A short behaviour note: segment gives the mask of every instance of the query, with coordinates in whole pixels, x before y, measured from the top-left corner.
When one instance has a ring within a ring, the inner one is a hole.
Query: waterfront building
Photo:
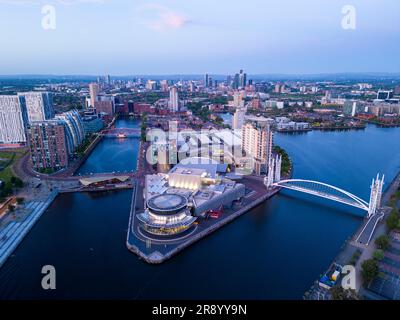
[[[33,165],[36,170],[49,169],[58,170],[67,167],[70,158],[75,150],[83,141],[85,135],[83,123],[78,111],[74,110],[57,115],[54,119],[36,122],[32,122],[28,128],[28,135],[32,161]]]
[[[97,98],[100,92],[100,88],[99,84],[95,83],[90,83],[89,86],[90,98],[91,106],[94,107],[95,107],[95,101],[96,103],[98,98]]]
[[[92,116],[86,116],[82,118],[82,121],[84,129],[85,134],[92,135],[90,134],[96,133],[102,130],[104,126],[104,123],[102,119],[95,115],[90,115]]]
[[[54,116],[53,98],[51,93],[47,92],[26,92],[22,93],[18,93],[18,96],[24,97],[27,111],[28,119],[29,123],[36,121],[42,121],[52,119]]]
[[[179,99],[178,90],[176,86],[174,86],[170,88],[169,104],[169,108],[171,112],[178,112],[179,110]]]
[[[204,217],[211,210],[216,210],[224,206],[231,207],[235,201],[239,201],[245,196],[245,186],[241,184],[226,178],[227,169],[227,165],[219,163],[208,158],[201,158],[196,157],[185,159],[171,169],[167,174],[147,175],[145,182],[145,195],[146,211],[138,216],[144,230],[152,234],[165,235],[177,234],[185,231],[191,227],[198,217]]]
[[[254,172],[259,175],[267,172],[267,166],[270,160],[272,154],[273,138],[273,134],[271,128],[272,119],[261,117],[246,117],[245,122],[242,128],[242,150],[246,152],[246,155],[252,157],[254,162]]]
[[[356,100],[346,100],[343,106],[343,113],[348,116],[354,117],[357,114],[365,111],[365,106],[358,101]]]
[[[383,103],[375,103],[371,105],[367,105],[367,108],[368,112],[376,116],[382,116],[386,114],[393,114],[400,115],[400,104],[398,103],[394,104],[388,103],[381,102]]]
[[[66,128],[65,132],[66,132],[67,141],[70,155],[83,141],[85,137],[84,125],[80,116],[77,110],[73,110],[61,114],[56,116],[56,120],[62,120]]]
[[[26,134],[25,129],[27,125],[28,121],[28,117],[26,108],[25,99],[23,96],[18,96],[2,95],[0,98],[0,143],[4,145],[17,145],[26,142]]]
[[[167,194],[158,195],[148,200],[146,204],[146,209],[144,213],[137,215],[143,229],[150,234],[160,236],[169,236],[179,234],[189,229],[197,219],[197,217],[192,216],[188,204],[188,200],[185,196],[178,194]]]
[[[65,122],[61,120],[47,120],[49,121],[36,122],[32,122],[28,129],[29,143],[33,167],[39,171],[45,169],[52,169],[56,171],[63,168],[67,167],[68,163],[70,150],[68,146]]]

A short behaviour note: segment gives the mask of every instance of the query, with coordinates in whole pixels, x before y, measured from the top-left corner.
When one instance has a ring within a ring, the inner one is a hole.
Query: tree
[[[24,185],[23,181],[19,178],[17,177],[15,177],[15,179],[13,183],[16,188],[22,188]]]
[[[397,210],[393,209],[389,215],[386,221],[387,229],[388,227],[389,231],[396,229],[398,227],[399,221],[400,220],[398,215]]]
[[[378,249],[385,250],[389,247],[390,243],[390,240],[388,236],[386,235],[380,235],[375,241],[375,243],[378,248]]]
[[[377,277],[379,273],[379,270],[377,261],[373,259],[369,259],[364,261],[361,266],[362,268],[361,273],[365,284],[366,283],[367,284],[368,283]]]
[[[384,256],[384,251],[380,249],[376,250],[373,254],[373,258],[378,261],[379,261],[383,260]]]
[[[15,208],[14,206],[10,204],[8,207],[8,209],[11,213],[12,212],[16,209]]]
[[[23,197],[19,197],[16,199],[17,203],[18,204],[22,204],[24,202],[24,198]]]
[[[359,300],[359,299],[355,291],[356,290],[348,289],[344,290],[342,286],[334,286],[331,290],[331,296],[332,300]]]

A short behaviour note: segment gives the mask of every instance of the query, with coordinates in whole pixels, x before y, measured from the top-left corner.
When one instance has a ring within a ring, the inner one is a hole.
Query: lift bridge
[[[376,215],[381,206],[382,193],[384,182],[384,176],[380,177],[378,173],[377,177],[372,182],[369,202],[368,202],[349,192],[334,186],[322,182],[300,179],[295,179],[281,180],[281,166],[282,160],[280,155],[270,161],[269,166],[268,174],[263,181],[267,188],[284,188],[320,197],[361,209],[367,212],[366,217],[370,218]]]

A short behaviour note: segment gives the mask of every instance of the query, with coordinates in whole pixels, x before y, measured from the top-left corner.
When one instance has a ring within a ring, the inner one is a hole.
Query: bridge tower
[[[369,204],[368,217],[369,218],[376,214],[376,212],[381,206],[382,195],[384,182],[384,174],[381,179],[378,173],[377,178],[372,180],[371,191]]]
[[[279,182],[281,179],[281,173],[282,157],[281,155],[277,155],[276,157],[275,164],[275,177],[274,182]]]
[[[276,182],[282,181],[281,180],[281,173],[282,157],[278,154],[274,160],[274,158],[270,159],[268,167],[268,174],[264,179],[264,183],[267,188],[270,188]]]

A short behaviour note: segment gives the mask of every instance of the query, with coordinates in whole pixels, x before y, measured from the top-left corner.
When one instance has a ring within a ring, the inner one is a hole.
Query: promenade
[[[21,208],[16,209],[19,210],[24,210],[28,213],[23,221],[14,221],[10,222],[1,230],[0,235],[0,268],[8,258],[21,242],[41,216],[51,204],[57,195],[59,191],[54,191],[43,201],[33,201],[29,202]]]

